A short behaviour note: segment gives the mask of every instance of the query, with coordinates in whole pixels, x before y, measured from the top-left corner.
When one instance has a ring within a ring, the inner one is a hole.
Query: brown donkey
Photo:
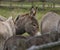
[[[26,48],[26,42],[25,44],[26,37],[18,35],[14,36],[13,36],[6,40],[5,44],[4,45],[4,49],[2,50],[25,50]]]
[[[34,35],[39,34],[38,30],[39,32],[39,27],[37,19],[35,18],[37,7],[34,8],[32,5],[31,11],[28,13],[23,15],[19,15],[15,20],[16,30],[16,34],[18,35],[22,34],[26,32],[33,36]]]

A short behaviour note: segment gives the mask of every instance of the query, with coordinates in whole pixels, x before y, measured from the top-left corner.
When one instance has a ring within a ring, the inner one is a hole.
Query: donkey
[[[32,6],[30,13],[29,13],[22,15],[17,16],[17,18],[15,20],[16,30],[16,34],[19,35],[20,35],[26,32],[32,36],[38,34],[40,34],[39,29],[39,27],[37,19],[35,17],[37,8],[35,8]]]
[[[40,25],[42,35],[43,34],[49,32],[51,32],[53,30],[57,31],[57,34],[59,32],[60,33],[59,29],[60,31],[60,25],[59,27],[60,23],[59,25],[60,21],[60,15],[57,14],[53,12],[49,12],[45,15],[44,15],[42,19]]]
[[[5,41],[10,37],[14,35],[15,35],[15,27],[12,17],[9,18],[5,21],[0,21],[0,50],[3,50],[3,46]]]
[[[14,36],[13,36],[6,40],[5,44],[4,45],[4,49],[2,50],[25,50],[26,48],[26,42],[25,44],[26,37],[18,35]]]
[[[56,33],[58,31],[54,32],[56,31],[53,31],[54,33],[50,34],[50,32],[48,33],[46,33],[40,36],[36,36],[30,37],[30,38],[26,40],[26,47],[29,48],[31,48],[29,47],[36,45],[34,46],[39,46],[43,44],[46,44],[51,42],[55,42],[60,40],[60,33]]]

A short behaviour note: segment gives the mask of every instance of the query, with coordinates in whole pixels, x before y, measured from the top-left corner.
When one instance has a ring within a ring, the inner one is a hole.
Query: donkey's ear
[[[5,21],[9,22],[9,21],[13,20],[12,16],[10,17]]]
[[[36,14],[37,7],[33,7],[33,5],[30,11],[30,16],[34,17]]]
[[[14,21],[17,21],[19,19],[20,15],[17,15],[19,16],[15,17]]]

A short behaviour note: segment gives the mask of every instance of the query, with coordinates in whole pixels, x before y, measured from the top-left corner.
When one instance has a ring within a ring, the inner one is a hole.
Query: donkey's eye
[[[33,26],[36,26],[34,23]]]

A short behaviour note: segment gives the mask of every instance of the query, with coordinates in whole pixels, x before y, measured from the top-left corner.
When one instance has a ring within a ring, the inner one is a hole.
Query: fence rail
[[[11,7],[15,8],[16,7],[20,8],[21,7],[26,7],[27,8],[33,6],[31,5],[37,6],[42,8],[43,6],[43,5],[45,6],[43,7],[48,7],[50,5],[51,8],[53,5],[51,2],[45,2],[45,5],[43,3],[44,2],[37,2],[39,3],[35,2],[31,3],[33,2],[23,2],[11,1],[0,1],[0,6],[3,7]],[[60,7],[59,4],[58,7]],[[56,3],[55,2],[55,4],[56,4]],[[57,6],[56,5],[56,7],[57,7]]]
[[[40,46],[33,46],[30,48],[26,50],[60,50],[60,41],[56,41],[58,42],[53,42],[46,44],[44,44]]]

